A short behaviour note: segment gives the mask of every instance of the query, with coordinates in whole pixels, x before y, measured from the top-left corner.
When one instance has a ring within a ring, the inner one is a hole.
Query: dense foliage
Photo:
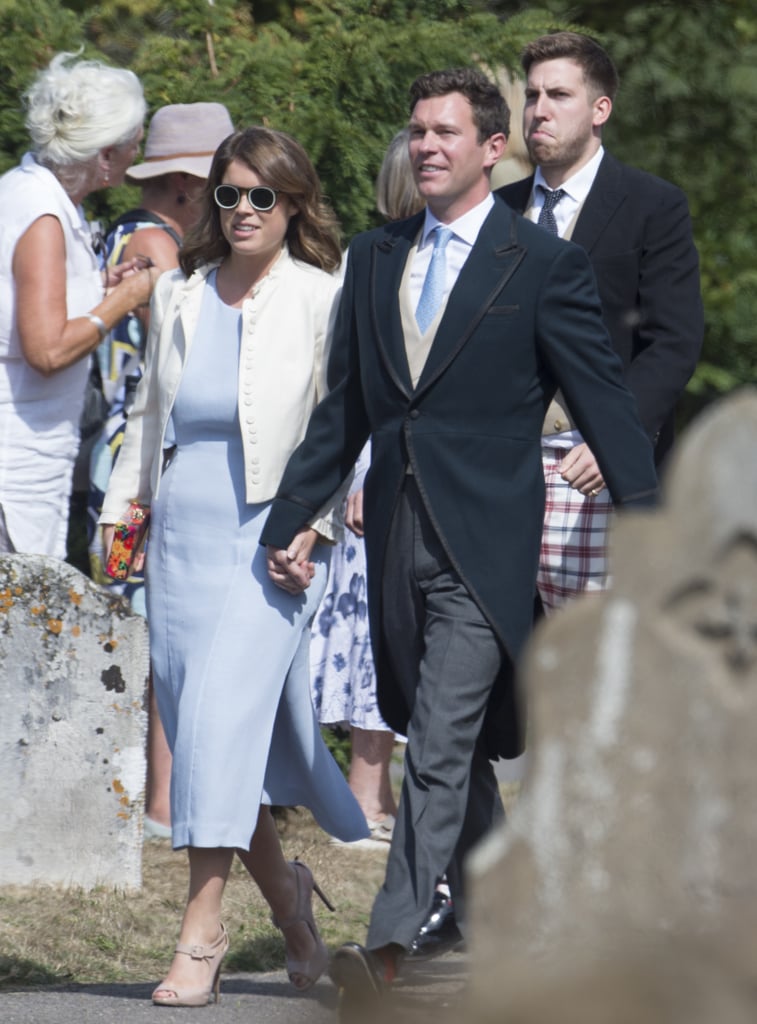
[[[757,7],[741,0],[687,0],[683,3],[647,4],[629,3],[608,5],[590,0],[576,15],[600,29],[621,70],[621,91],[606,139],[617,156],[679,184],[688,194],[701,261],[707,328],[704,355],[691,386],[686,411],[690,413],[714,394],[757,379],[757,169],[753,143],[757,132]]]
[[[376,222],[372,186],[385,146],[407,117],[407,87],[416,74],[431,68],[476,62],[485,68],[517,68],[517,55],[524,41],[552,27],[579,26],[601,38],[617,61],[623,84],[605,140],[619,157],[678,183],[689,195],[701,257],[707,324],[706,352],[689,392],[691,405],[754,378],[757,359],[757,171],[751,150],[757,124],[757,16],[751,0],[639,2],[632,0],[543,0],[536,4],[512,0],[251,0],[105,0],[96,6],[83,0],[4,0],[0,7],[0,170],[13,164],[26,146],[20,96],[31,75],[59,49],[79,49],[136,70],[143,82],[150,106],[204,99],[225,102],[236,125],[260,122],[295,133],[312,155],[347,236]],[[127,188],[90,197],[90,213],[105,220],[135,200]]]

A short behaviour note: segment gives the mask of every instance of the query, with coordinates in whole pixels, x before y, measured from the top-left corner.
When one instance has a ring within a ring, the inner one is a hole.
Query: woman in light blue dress
[[[321,738],[309,695],[308,647],[311,622],[326,581],[330,543],[339,537],[340,493],[315,517],[296,557],[309,564],[314,583],[297,601],[269,582],[259,534],[288,457],[303,436],[310,413],[324,391],[330,320],[338,294],[339,249],[333,217],[324,205],[315,171],[300,145],[283,133],[252,127],[228,137],[216,153],[208,180],[204,214],[182,250],[179,269],[162,276],[156,288],[144,373],[102,509],[101,524],[115,524],[132,499],[152,507],[146,574],[153,675],[160,713],[172,752],[171,815],[174,848],[188,847],[191,889],[172,966],[152,997],[157,1005],[204,1005],[218,989],[220,967],[229,942],[221,921],[221,897],[235,851],[259,886],[286,938],[288,975],[297,989],[309,988],[326,968],[328,956],[312,915],[313,876],[304,864],[284,860],[269,805],[307,805],[323,828],[346,842],[366,836],[366,821]]]

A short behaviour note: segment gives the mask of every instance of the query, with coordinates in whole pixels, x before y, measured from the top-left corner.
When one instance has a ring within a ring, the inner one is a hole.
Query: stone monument
[[[480,1022],[499,1007],[499,1022],[552,1018],[507,1013],[508,1002],[530,982],[533,996],[569,977],[593,976],[596,982],[629,965],[646,964],[646,976],[680,961],[680,978],[697,973],[687,943],[693,943],[703,961],[755,1001],[757,910],[757,448],[757,391],[744,389],[701,414],[683,437],[665,481],[663,506],[656,512],[620,515],[613,536],[613,586],[610,593],[584,596],[553,616],[536,631],[520,676],[529,709],[529,761],[522,794],[509,822],[482,845],[471,860],[471,989]],[[558,999],[553,1005],[561,1020],[575,1020]]]
[[[27,555],[0,555],[0,770],[5,798],[0,824],[0,885],[46,882],[90,888],[102,884],[129,889],[141,886],[141,835],[145,771],[145,743],[147,723],[145,691],[149,665],[147,631],[144,619],[131,613],[122,598],[110,596],[75,569],[53,558]]]

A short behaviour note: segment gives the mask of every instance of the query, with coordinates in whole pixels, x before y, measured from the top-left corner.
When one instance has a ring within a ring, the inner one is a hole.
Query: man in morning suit
[[[527,78],[522,132],[536,173],[496,191],[511,207],[560,236],[586,248],[595,271],[605,322],[625,369],[625,381],[635,395],[645,429],[655,445],[655,459],[659,466],[673,442],[675,405],[696,366],[704,331],[698,264],[686,198],[678,188],[651,175],[621,164],[602,148],[602,130],[611,113],[618,86],[618,73],[609,55],[590,36],[556,31],[527,44],[520,59]],[[582,592],[602,590],[608,583],[607,539],[614,504],[590,449],[582,440],[565,402],[558,396],[548,410],[543,426],[542,455],[546,485],[545,519],[537,585],[542,606],[548,613]],[[426,959],[454,947],[459,940],[452,900],[437,891],[432,910],[411,946],[411,955]]]
[[[510,111],[496,87],[476,70],[454,69],[423,74],[411,87],[410,154],[415,181],[428,207],[415,216],[357,236],[351,247],[332,345],[330,392],[314,413],[305,438],[288,465],[262,535],[272,579],[296,596],[309,582],[313,532],[305,524],[345,478],[370,434],[373,454],[364,489],[369,604],[380,710],[391,727],[407,736],[403,788],[383,886],[375,899],[365,946],[350,942],[335,952],[330,973],[350,1005],[382,992],[429,911],[437,877],[446,873],[464,923],[463,859],[472,846],[505,816],[490,758],[516,756],[522,749],[522,726],[513,686],[513,669],[531,629],[544,500],[540,437],[545,411],[558,385],[572,404],[618,506],[653,505],[657,486],[652,451],[603,324],[593,276],[586,252],[533,226],[491,195],[489,174],[506,147]]]
[[[610,56],[590,36],[556,31],[526,45],[520,60],[527,77],[523,125],[524,137],[536,170],[533,176],[499,189],[498,194],[515,210],[586,249],[596,276],[605,323],[625,370],[625,380],[636,399],[643,427],[653,443],[658,466],[673,442],[675,405],[696,367],[704,332],[698,261],[686,197],[676,186],[617,161],[602,147],[602,131],[611,114],[619,77]],[[575,408],[558,397],[544,417],[543,459],[547,489],[545,525],[538,579],[539,594],[547,612],[582,591],[603,589],[607,581],[606,535],[613,505],[591,445],[586,444],[576,426]]]

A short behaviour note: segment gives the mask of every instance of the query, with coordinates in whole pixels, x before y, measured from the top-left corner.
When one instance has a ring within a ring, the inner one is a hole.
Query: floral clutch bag
[[[115,524],[113,542],[105,571],[107,575],[118,581],[127,580],[131,572],[134,559],[144,542],[149,522],[150,508],[133,501],[129,506],[124,518]]]

